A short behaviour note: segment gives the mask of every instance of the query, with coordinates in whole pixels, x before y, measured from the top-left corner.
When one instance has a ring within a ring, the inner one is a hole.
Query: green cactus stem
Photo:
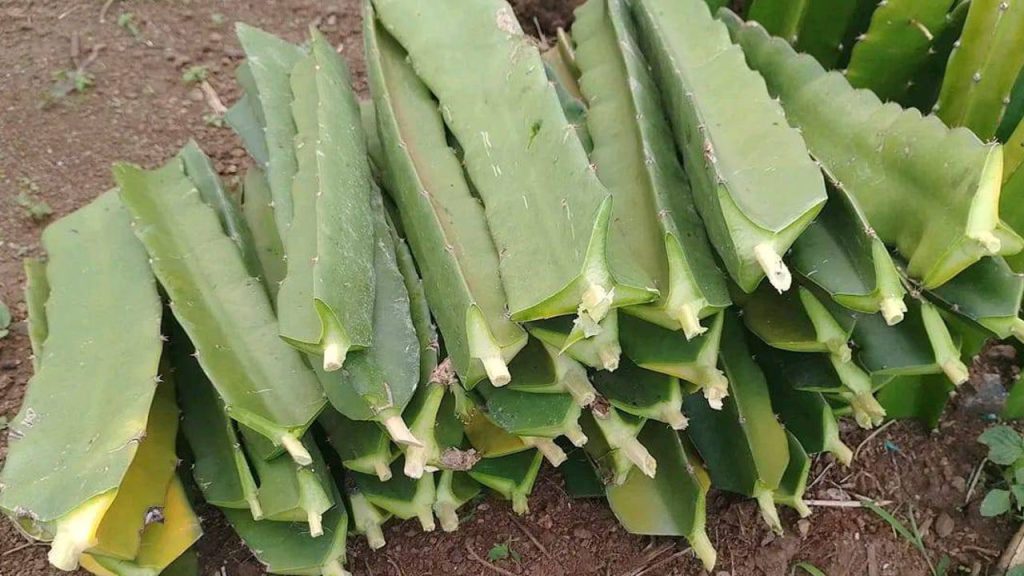
[[[1002,177],[1002,151],[998,145],[984,144],[966,129],[950,130],[935,117],[921,117],[917,111],[901,109],[897,104],[882,104],[871,92],[853,89],[840,73],[824,71],[811,57],[796,54],[784,41],[770,38],[757,24],[745,24],[729,11],[720,11],[719,17],[727,23],[734,40],[743,47],[748,64],[763,75],[770,92],[780,99],[790,124],[800,129],[810,151],[833,180],[853,197],[882,241],[893,246],[908,260],[908,273],[928,288],[938,287],[979,259],[1002,251],[1001,239],[997,236],[999,190]]]
[[[611,268],[625,277],[638,274],[631,269],[639,268],[643,275],[653,279],[662,296],[657,302],[637,307],[635,314],[670,329],[681,330],[690,339],[706,331],[699,321],[730,304],[722,272],[717,268],[687,181],[680,164],[656,86],[639,48],[626,1],[618,0],[591,0],[577,9],[573,28],[582,93],[590,104],[586,122],[595,146],[591,155],[599,178],[608,187],[613,199],[609,249]]]
[[[251,118],[255,116],[263,133],[263,146],[259,146],[259,138],[254,136],[249,138],[251,152],[255,149],[254,159],[260,160],[265,148],[266,152],[265,168],[273,200],[273,206],[279,237],[286,240],[292,217],[292,179],[298,169],[293,142],[297,132],[291,114],[292,92],[289,78],[293,68],[305,55],[301,49],[259,29],[240,23],[236,27],[236,34],[246,56],[245,65],[238,70],[238,80],[246,91],[249,105],[252,111],[245,119],[242,125],[250,128],[238,130],[243,134],[251,134]]]
[[[294,99],[290,104],[296,127],[295,152],[297,168],[292,185],[292,223],[284,240],[288,270],[277,297],[277,308],[282,339],[306,353],[322,356],[323,370],[329,372],[341,369],[349,352],[368,348],[373,340],[374,286],[374,234],[371,179],[359,109],[352,91],[347,67],[323,36],[313,30],[311,53],[297,63],[290,76]],[[325,162],[322,158],[335,158],[339,161]]]
[[[402,472],[405,465],[401,457],[392,464],[392,478],[385,483],[375,476],[354,473],[354,480],[359,491],[374,506],[401,519],[418,519],[423,530],[428,532],[436,529],[432,508],[435,497],[435,481],[432,473],[427,473],[416,479],[405,476]]]
[[[779,487],[773,492],[773,499],[775,503],[787,506],[797,511],[801,518],[809,517],[812,512],[803,499],[811,466],[810,459],[795,435],[787,430],[787,436],[789,447],[790,460],[785,473],[782,478]]]
[[[499,257],[489,232],[485,211],[473,194],[459,158],[449,147],[443,119],[431,94],[407,61],[405,51],[374,19],[371,9],[364,20],[364,33],[371,90],[377,110],[379,133],[388,168],[390,192],[399,209],[403,231],[424,279],[424,289],[446,344],[446,349],[464,386],[471,388],[484,377],[502,386],[509,381],[507,364],[527,342],[525,332],[505,316],[506,295],[499,279]]]
[[[124,209],[114,190],[46,228],[41,242],[49,257],[45,273],[51,290],[46,301],[46,337],[37,373],[31,378],[19,414],[11,420],[6,462],[0,477],[5,489],[0,496],[0,507],[30,533],[54,539],[49,558],[58,569],[75,570],[81,553],[95,544],[101,520],[113,502],[118,488],[139,452],[160,379],[158,372],[162,346],[160,329],[162,308],[144,248],[132,235],[129,212]],[[115,420],[108,417],[114,411],[119,415]],[[103,322],[95,320],[102,310]]]
[[[500,0],[487,0],[469,5],[458,0],[442,0],[414,21],[406,16],[417,7],[414,0],[373,0],[379,21],[407,52],[411,65],[439,102],[444,119],[464,151],[466,170],[486,207],[485,214],[499,257],[499,267],[512,321],[526,321],[576,313],[583,324],[591,328],[613,307],[649,302],[658,296],[650,278],[615,278],[605,258],[611,203],[607,190],[600,183],[578,138],[565,138],[571,129],[554,89],[548,82],[539,52],[523,33],[509,5]],[[465,70],[480,71],[472,79],[473,89],[467,91]],[[479,107],[479,94],[488,93],[490,106]],[[457,31],[460,49],[452,49],[452,30]],[[535,256],[542,252],[547,256],[540,261]]]
[[[779,291],[788,290],[792,278],[781,257],[825,204],[826,196],[822,174],[810,159],[798,132],[780,120],[783,116],[781,105],[770,97],[759,76],[748,68],[741,49],[730,42],[724,26],[713,18],[702,0],[638,0],[631,4],[638,27],[640,43],[653,68],[653,76],[666,102],[666,110],[693,189],[694,200],[709,236],[731,277],[746,292],[752,292],[765,277]],[[731,105],[737,94],[743,94],[744,106]]]
[[[401,445],[422,445],[409,430],[401,415],[418,388],[420,377],[420,344],[412,318],[412,306],[404,278],[399,268],[394,237],[389,229],[380,192],[376,190],[371,199],[373,204],[375,247],[374,263],[376,282],[373,323],[376,343],[370,348],[351,352],[343,370],[328,373],[315,364],[314,368],[332,406],[348,418],[354,420],[373,420],[380,423],[395,442]]]
[[[195,345],[198,360],[225,403],[228,414],[291,453],[298,464],[310,462],[297,439],[324,405],[323,391],[299,355],[279,339],[271,305],[262,285],[248,274],[239,251],[222,230],[214,210],[205,204],[183,171],[181,160],[175,159],[158,170],[146,171],[124,164],[115,167],[115,178],[120,186],[120,196],[132,215],[135,232],[150,255],[151,267],[170,298],[172,312]],[[230,286],[232,297],[226,300],[216,286]]]
[[[1024,64],[1024,54],[1018,49],[1024,39],[1024,6],[1002,0],[972,0],[962,34],[950,56],[936,111],[939,117],[950,126],[963,126],[969,128],[984,141],[994,137],[1009,102],[1012,88]]]
[[[887,324],[895,324],[902,320],[907,307],[903,301],[906,292],[899,273],[887,249],[870,226],[852,197],[837,187],[830,187],[830,200],[816,219],[793,245],[789,261],[794,270],[805,280],[829,295],[838,304],[862,313],[881,313]]]
[[[941,35],[948,22],[947,15],[955,0],[888,0],[880,4],[873,14],[869,28],[858,40],[845,73],[852,87],[870,89],[884,101],[901,101],[911,86],[913,75],[925,62],[936,38]]]

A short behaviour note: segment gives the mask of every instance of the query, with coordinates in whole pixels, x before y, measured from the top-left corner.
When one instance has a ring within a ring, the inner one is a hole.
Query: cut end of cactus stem
[[[685,303],[670,311],[670,316],[678,322],[687,340],[691,340],[696,337],[706,332],[707,328],[701,325],[697,309],[690,303]]]
[[[902,321],[907,310],[907,306],[902,299],[894,297],[886,297],[880,303],[880,311],[885,321],[888,326],[894,326]]]
[[[376,550],[382,548],[387,544],[380,524],[375,523],[364,527],[363,528],[367,542],[371,549]]]
[[[701,561],[706,571],[710,574],[717,561],[717,553],[705,530],[702,528],[687,536],[687,539],[695,554]]]
[[[323,370],[329,372],[339,370],[343,365],[347,355],[347,348],[340,343],[336,342],[331,342],[324,348],[323,363]]]
[[[323,535],[324,531],[322,521],[322,514],[314,511],[307,511],[307,520],[309,527],[310,536],[315,538]]]
[[[417,479],[421,478],[424,472],[427,458],[427,452],[425,447],[415,446],[409,446],[406,451],[405,456],[404,473],[406,477]]]
[[[575,423],[566,430],[565,435],[574,446],[581,447],[587,443],[588,439],[578,424]]]
[[[811,509],[807,505],[802,498],[795,498],[793,502],[792,501],[792,506],[797,512],[801,518],[805,518],[809,517],[812,513]]]
[[[757,501],[763,518],[773,532],[780,535],[783,534],[783,530],[776,506],[774,501],[772,491],[762,488],[755,497]]]
[[[791,287],[792,281],[792,277],[790,271],[783,261],[781,257],[770,243],[765,242],[758,245],[754,248],[754,252],[755,258],[771,285],[780,293],[787,291]]]
[[[418,519],[421,525],[423,531],[428,532],[434,531],[436,527],[432,509],[428,507],[426,510],[421,511],[418,515]]]
[[[482,358],[481,359],[486,373],[491,383],[496,387],[501,387],[510,383],[511,377],[509,370],[504,360],[499,353]]]
[[[853,411],[855,420],[860,427],[866,429],[870,429],[882,422],[886,414],[885,410],[872,395],[870,391],[862,393],[853,394],[848,400]]]
[[[709,382],[704,386],[703,393],[710,407],[715,410],[721,410],[723,406],[723,401],[728,395],[728,386],[727,381],[724,376],[718,373],[721,378],[718,380]]]
[[[634,437],[629,437],[620,448],[629,460],[647,476],[653,479],[656,475],[657,463],[646,448]]]
[[[598,352],[598,353],[603,369],[609,372],[614,372],[619,367],[621,356],[621,349],[617,346],[612,347],[601,347]]]
[[[90,499],[57,521],[56,531],[48,556],[49,563],[62,571],[73,571],[78,569],[81,555],[97,543],[96,533],[103,517],[113,501],[116,491],[111,491]]]
[[[294,436],[290,434],[285,434],[280,437],[280,443],[296,463],[302,466],[307,466],[311,465],[313,461],[311,455],[302,443]]]
[[[990,255],[998,254],[1001,249],[1001,242],[995,233],[999,218],[998,213],[999,199],[1003,177],[1004,163],[1003,151],[1001,145],[994,145],[990,151],[982,170],[979,186],[979,190],[971,204],[968,216],[966,236],[978,243],[985,252]]]
[[[379,460],[374,462],[374,469],[377,476],[380,480],[385,482],[390,480],[392,477],[391,471],[386,462],[385,462]]]
[[[688,426],[688,420],[682,412],[677,408],[666,408],[662,414],[662,420],[675,430],[685,430]],[[719,399],[717,409],[720,409],[722,403]]]
[[[611,309],[614,297],[614,288],[609,290],[597,283],[591,283],[584,292],[582,296],[579,311],[581,318],[585,317],[595,323],[601,322]]]
[[[453,532],[457,530],[459,526],[459,518],[454,504],[446,501],[437,501],[434,505],[434,511],[444,532]]]
[[[557,468],[567,460],[567,456],[561,447],[560,447],[550,439],[545,438],[523,437],[522,439],[526,445],[536,448],[553,467]]]
[[[382,423],[393,441],[401,445],[423,447],[422,442],[415,438],[400,415],[393,415],[384,419]]]
[[[852,463],[853,457],[853,451],[836,436],[833,442],[830,442],[828,446],[826,446],[827,451],[833,454],[837,461],[839,461],[843,466],[848,466]]]
[[[523,515],[529,512],[528,502],[528,498],[526,494],[516,492],[511,495],[512,507],[514,512],[518,515]]]
[[[941,367],[946,376],[954,385],[959,386],[965,383],[969,380],[969,370],[967,366],[958,359],[951,359],[942,363]]]

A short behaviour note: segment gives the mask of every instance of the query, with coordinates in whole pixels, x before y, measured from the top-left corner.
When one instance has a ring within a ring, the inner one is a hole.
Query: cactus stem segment
[[[882,299],[879,305],[881,313],[887,325],[893,326],[902,321],[907,310],[907,307],[903,300],[894,296],[890,296]]]
[[[313,462],[312,457],[308,451],[298,439],[291,434],[282,434],[279,439],[280,443],[289,454],[295,462],[301,466],[310,466]]]
[[[382,423],[392,440],[398,444],[408,446],[423,447],[422,442],[415,438],[404,421],[401,416],[396,414],[385,418]]]
[[[550,439],[535,437],[521,437],[521,439],[526,445],[537,449],[552,466],[557,468],[567,460],[567,456],[563,450],[554,442]]]
[[[791,287],[792,281],[792,277],[790,271],[772,245],[766,241],[754,247],[754,255],[757,262],[764,272],[771,285],[780,293],[787,291]]]
[[[103,517],[112,503],[116,494],[116,489],[92,498],[57,521],[56,532],[48,556],[49,562],[56,568],[66,571],[73,571],[78,568],[81,554],[96,544],[96,534]]]

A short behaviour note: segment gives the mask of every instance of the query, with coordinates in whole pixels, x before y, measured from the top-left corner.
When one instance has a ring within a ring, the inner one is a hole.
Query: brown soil
[[[223,177],[233,181],[248,162],[231,130],[205,124],[203,116],[211,112],[200,91],[182,82],[182,72],[194,64],[208,67],[210,82],[227,104],[237,97],[232,72],[242,56],[232,31],[232,22],[247,21],[299,42],[310,23],[316,23],[334,43],[343,43],[361,91],[365,90],[357,1],[330,3],[306,0],[270,3],[241,1],[113,2],[102,22],[99,2],[82,0],[62,2],[7,0],[0,2],[0,298],[9,304],[16,320],[11,335],[0,341],[0,415],[14,416],[30,374],[29,347],[24,324],[22,257],[40,254],[39,236],[45,223],[34,223],[15,200],[23,191],[49,203],[56,217],[76,209],[113,185],[108,167],[119,159],[154,167],[193,136],[214,159]],[[392,525],[385,533],[390,544],[380,552],[370,552],[358,538],[351,545],[349,567],[356,574],[423,575],[500,573],[482,561],[493,544],[508,542],[523,558],[496,562],[504,575],[648,574],[694,575],[703,573],[681,539],[641,537],[625,534],[603,502],[569,500],[557,472],[543,472],[526,517],[514,518],[506,504],[492,497],[477,504],[457,534],[423,533],[411,523]],[[930,433],[911,423],[895,423],[865,445],[852,469],[843,469],[824,457],[816,460],[809,499],[838,500],[857,494],[888,501],[902,519],[914,513],[933,561],[948,553],[965,574],[988,574],[1014,529],[1009,520],[982,520],[977,509],[987,475],[968,499],[968,481],[985,453],[975,439],[988,423],[969,389],[956,399],[938,431]],[[805,522],[785,510],[786,536],[769,534],[752,503],[724,494],[711,495],[708,532],[720,552],[716,576],[785,575],[796,562],[809,561],[830,575],[913,576],[929,574],[923,557],[868,510],[821,507]],[[206,534],[199,546],[204,574],[253,575],[263,572],[216,511],[201,506]],[[45,562],[45,547],[28,546],[7,522],[0,522],[0,576],[56,574]],[[573,1],[514,0],[525,29],[547,35],[568,24]],[[56,73],[86,62],[95,49],[95,58],[86,68],[95,84],[84,92],[48,99]],[[1007,376],[1005,353],[1001,362],[982,363],[981,369]],[[116,23],[123,13],[132,13],[138,37]],[[869,434],[852,428],[844,436],[853,447]]]

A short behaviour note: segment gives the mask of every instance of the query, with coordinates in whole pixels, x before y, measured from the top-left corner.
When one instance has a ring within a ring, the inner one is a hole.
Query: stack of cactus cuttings
[[[291,186],[292,217],[283,240],[287,259],[287,274],[276,298],[281,335],[288,343],[305,352],[321,356],[324,371],[334,371],[341,368],[349,351],[366,349],[372,344],[374,301],[374,231],[371,204],[371,177],[358,105],[349,85],[350,79],[346,65],[322,36],[313,30],[310,54],[299,60],[290,72],[292,99],[291,109],[296,131],[294,148],[297,167]]]
[[[676,141],[682,153],[696,203],[711,240],[734,281],[746,292],[753,291],[764,277],[780,292],[789,289],[792,276],[781,258],[822,207],[826,199],[822,174],[810,159],[799,133],[785,123],[780,103],[770,97],[758,75],[747,67],[740,48],[731,43],[723,25],[714,19],[703,1],[640,0],[632,3],[641,46],[653,67],[653,76],[664,98]],[[727,105],[740,94],[744,94],[744,106]]]
[[[364,36],[371,98],[357,105],[343,61],[318,32],[301,48],[253,28],[238,27],[247,60],[236,72],[244,93],[227,117],[254,160],[237,200],[194,141],[156,171],[118,165],[118,188],[47,229],[43,242],[50,259],[26,261],[26,305],[35,376],[14,425],[0,506],[27,535],[53,541],[51,559],[60,567],[80,566],[98,575],[194,573],[199,524],[175,470],[173,442],[178,424],[189,447],[183,456],[202,496],[223,513],[271,573],[341,576],[349,531],[380,549],[387,521],[417,518],[422,529],[457,530],[460,510],[488,488],[524,514],[543,461],[561,467],[572,496],[604,498],[630,533],[686,537],[709,571],[716,557],[706,532],[706,494],[711,487],[754,498],[771,529],[780,530],[779,504],[805,516],[810,456],[825,452],[847,465],[854,455],[840,437],[838,418],[848,416],[867,429],[889,418],[916,418],[933,427],[987,338],[1024,338],[1020,265],[1024,148],[1024,78],[1014,57],[998,63],[985,56],[1013,43],[1019,12],[980,0],[950,8],[948,0],[842,3],[826,27],[821,0],[757,0],[752,14],[789,38],[774,40],[725,10],[714,20],[701,0],[590,0],[578,10],[573,39],[563,31],[546,51],[527,41],[503,0],[441,0],[430,14],[410,20],[414,0],[365,0]],[[931,107],[946,58],[964,27],[944,91],[967,64],[983,66],[987,80],[944,99],[965,105],[963,124],[981,133],[996,117],[1002,147],[875,97]],[[1001,94],[1012,76],[1007,113],[977,107]],[[109,331],[88,322],[96,312],[119,319],[127,329]],[[38,452],[71,454],[63,473],[52,474],[52,459],[27,456]],[[877,65],[881,52],[899,56],[890,70]],[[987,45],[967,46],[985,30],[993,31]],[[139,382],[127,396],[111,382]],[[149,509],[163,510],[164,524],[147,519]],[[103,451],[81,445],[95,437]],[[161,314],[161,293],[173,317]],[[482,72],[467,82],[466,66]]]
[[[509,5],[497,0],[467,3],[445,0],[413,22],[406,16],[413,7],[407,0],[376,0],[372,3],[380,22],[405,50],[420,78],[438,100],[446,123],[464,151],[466,170],[485,205],[487,221],[498,252],[500,274],[513,320],[527,321],[576,312],[585,335],[599,331],[597,325],[612,307],[649,302],[658,296],[650,277],[613,278],[605,257],[611,206],[609,195],[596,176],[578,138],[565,138],[570,129],[554,89],[548,82],[539,53],[523,33]],[[466,49],[451,54],[438,39],[447,37],[453,25],[464,32],[461,36]],[[471,90],[466,89],[464,70],[479,70]],[[485,110],[476,104],[481,94],[487,94],[492,104]],[[542,252],[547,256],[539,262],[534,256]]]

